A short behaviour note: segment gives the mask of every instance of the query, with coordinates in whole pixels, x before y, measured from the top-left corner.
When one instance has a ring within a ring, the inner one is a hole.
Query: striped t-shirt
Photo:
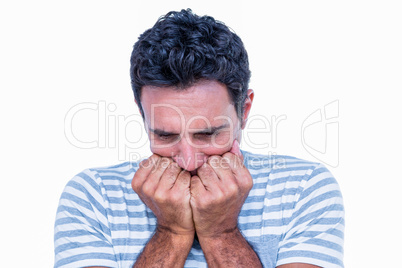
[[[341,193],[337,183],[330,172],[322,165],[287,156],[264,156],[243,152],[246,166],[252,175],[254,184],[242,208],[238,218],[238,226],[242,233],[259,257],[264,267],[275,267],[282,264],[298,262],[312,264],[322,267],[343,267],[343,249],[344,211]],[[135,172],[138,168],[138,163],[127,162],[115,166],[85,170],[74,177],[66,186],[60,200],[55,225],[55,267],[84,267],[88,266],[131,267],[153,234],[156,227],[156,218],[150,209],[146,207],[131,187],[131,181]],[[195,240],[184,267],[207,267],[206,261],[199,243]]]

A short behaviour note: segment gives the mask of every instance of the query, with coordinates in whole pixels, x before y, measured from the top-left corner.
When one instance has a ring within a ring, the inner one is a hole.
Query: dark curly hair
[[[172,11],[161,17],[152,28],[145,31],[135,44],[131,57],[131,66],[130,70],[132,89],[142,115],[143,111],[141,104],[141,90],[143,86],[175,87],[179,90],[188,88],[202,79],[219,81],[227,87],[231,100],[235,107],[238,117],[241,118],[243,111],[243,105],[247,95],[248,85],[250,78],[250,73],[247,53],[240,38],[223,23],[209,16],[198,16],[189,9],[178,12]]]

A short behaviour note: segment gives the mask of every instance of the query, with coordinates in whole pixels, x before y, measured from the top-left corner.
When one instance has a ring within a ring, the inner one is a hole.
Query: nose
[[[194,172],[207,161],[207,156],[203,153],[201,152],[199,148],[196,148],[196,145],[192,144],[189,141],[187,137],[183,137],[180,141],[176,146],[176,153],[177,152],[175,156],[174,157],[175,162],[182,168],[188,171],[193,172]]]

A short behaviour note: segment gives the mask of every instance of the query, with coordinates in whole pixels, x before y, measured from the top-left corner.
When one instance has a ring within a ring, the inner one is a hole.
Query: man
[[[171,12],[158,20],[154,27],[144,32],[136,43],[132,54],[130,71],[135,99],[143,118],[150,141],[153,155],[140,163],[124,163],[116,166],[84,170],[68,183],[61,197],[55,228],[55,267],[207,267],[331,267],[342,267],[344,215],[341,194],[334,178],[324,166],[287,156],[262,156],[240,151],[239,145],[255,93],[248,88],[250,76],[247,54],[240,38],[223,24],[208,16],[200,17],[187,10]]]

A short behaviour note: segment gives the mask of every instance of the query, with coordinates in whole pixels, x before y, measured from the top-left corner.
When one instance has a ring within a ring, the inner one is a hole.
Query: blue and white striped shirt
[[[258,255],[264,267],[275,267],[283,264],[296,262],[307,263],[327,268],[336,267],[343,267],[343,249],[344,211],[341,193],[338,184],[329,171],[322,165],[287,156],[264,156],[243,152],[246,166],[252,175],[254,184],[242,208],[238,218],[239,229]],[[88,169],[75,176],[66,186],[61,197],[55,223],[55,267],[83,267],[88,266],[131,267],[153,234],[156,227],[156,216],[148,209],[131,188],[131,181],[139,163],[126,163],[109,167]],[[207,267],[206,261],[199,243],[195,240],[184,267]]]

